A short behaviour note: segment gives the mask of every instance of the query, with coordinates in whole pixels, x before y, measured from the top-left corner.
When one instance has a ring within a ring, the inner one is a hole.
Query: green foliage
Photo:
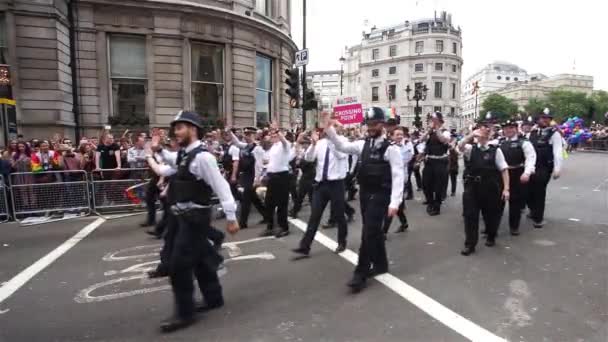
[[[483,102],[479,116],[481,119],[485,118],[487,112],[492,112],[493,118],[499,121],[502,121],[510,118],[518,113],[518,106],[510,99],[498,94],[490,94]]]
[[[608,112],[608,92],[601,90],[593,93],[590,97],[592,104],[593,114],[591,120],[599,123],[603,123],[605,119],[604,114]]]
[[[560,122],[570,117],[577,116],[584,119],[587,121],[591,121],[594,105],[592,100],[584,93],[580,92],[574,92],[566,90],[554,90],[549,93],[546,100],[547,106],[551,111],[556,121]]]
[[[524,107],[525,112],[529,115],[533,116],[533,117],[541,113],[548,105],[544,99],[534,98],[532,98],[528,100],[528,105],[527,103]]]

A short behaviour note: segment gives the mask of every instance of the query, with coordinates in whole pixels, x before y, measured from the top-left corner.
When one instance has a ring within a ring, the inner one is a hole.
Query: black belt
[[[465,182],[467,180],[474,182],[480,182],[486,180],[497,180],[497,178],[493,177],[488,177],[476,176],[466,175],[464,178]]]
[[[285,175],[289,175],[289,171],[281,171],[283,172],[267,173],[268,178],[269,177],[275,177]]]

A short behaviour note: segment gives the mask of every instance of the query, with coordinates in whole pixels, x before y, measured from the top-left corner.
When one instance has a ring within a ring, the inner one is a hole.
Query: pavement
[[[172,313],[172,295],[167,280],[146,280],[145,271],[156,266],[160,242],[147,236],[138,224],[143,215],[107,220],[91,217],[25,227],[10,223],[0,226],[0,341],[353,341],[575,341],[608,342],[608,154],[571,154],[561,179],[550,182],[545,229],[535,229],[524,217],[520,237],[510,237],[504,221],[495,248],[480,245],[475,255],[466,258],[459,254],[464,238],[460,196],[448,197],[439,217],[426,216],[420,192],[408,204],[409,231],[402,234],[389,233],[390,274],[379,276],[360,294],[351,294],[345,285],[352,273],[360,238],[360,220],[349,226],[349,250],[337,256],[331,250],[337,231],[320,229],[309,259],[293,261],[291,249],[297,246],[310,208],[305,207],[298,220],[292,220],[291,235],[281,239],[256,237],[264,227],[252,225],[259,217],[250,217],[250,227],[227,239],[223,251],[227,261],[221,278],[226,300],[225,307],[201,316],[197,325],[166,336],[159,332],[158,323]],[[214,224],[223,229],[223,221]]]

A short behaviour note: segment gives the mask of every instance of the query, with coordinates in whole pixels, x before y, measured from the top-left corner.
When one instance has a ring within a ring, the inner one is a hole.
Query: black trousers
[[[265,196],[266,219],[268,223],[267,229],[270,230],[274,229],[274,222],[275,210],[277,217],[277,225],[283,230],[288,230],[289,228],[287,219],[289,195],[289,183],[290,179],[289,172],[284,172],[268,174],[268,180],[266,198]]]
[[[308,177],[304,175],[298,180],[297,193],[296,198],[293,198],[293,209],[292,207],[293,212],[297,214],[301,210],[303,202],[306,196],[308,196],[312,204],[313,192],[313,187],[314,177]]]
[[[346,245],[347,240],[347,226],[344,214],[345,206],[345,197],[344,199],[345,187],[344,180],[338,180],[334,181],[326,181],[314,185],[312,207],[306,231],[300,243],[300,247],[304,249],[309,250],[321,220],[321,218],[328,202],[330,203],[331,212],[335,215],[336,222],[338,226],[338,243]]]
[[[363,186],[360,190],[360,200],[362,219],[362,237],[360,246],[358,263],[355,269],[355,273],[363,277],[367,277],[372,266],[380,272],[388,272],[388,260],[386,251],[383,227],[383,221],[387,211],[390,200],[390,189],[385,188],[367,189]]]
[[[414,173],[417,189],[422,189],[423,187],[422,177],[420,171],[419,167],[417,168],[413,168],[413,175]]]
[[[296,201],[295,200],[298,196],[298,192],[297,188],[298,182],[298,174],[296,169],[296,172],[290,172],[289,175],[289,194],[291,198],[292,201]]]
[[[464,182],[463,203],[463,208],[465,231],[465,247],[469,247],[473,248],[477,245],[479,237],[479,220],[481,212],[485,226],[488,240],[494,240],[496,236],[501,217],[501,213],[503,205],[501,198],[502,187],[499,180],[491,181],[474,181],[466,178]]]
[[[195,312],[193,275],[197,279],[201,293],[208,304],[223,302],[222,290],[217,273],[217,268],[222,259],[213,248],[208,240],[208,235],[210,219],[210,209],[196,209],[175,217],[176,223],[176,231],[173,240],[173,246],[170,252],[169,276],[175,300],[176,315],[181,318],[191,318]]]
[[[241,204],[239,220],[239,225],[242,227],[246,227],[248,222],[251,207],[252,203],[260,214],[264,217],[266,214],[264,206],[262,202],[256,193],[253,185],[254,181],[254,174],[244,173],[240,175],[240,183],[243,188],[243,192],[241,200]]]
[[[146,195],[145,199],[146,203],[147,215],[146,223],[149,225],[154,225],[156,221],[156,201],[160,193],[160,191],[157,185],[158,179],[157,177],[153,177],[149,182],[146,191]]]
[[[166,231],[168,224],[169,217],[170,213],[170,207],[168,204],[168,200],[165,198],[161,198],[160,200],[162,208],[163,208],[163,216],[162,216],[160,221],[156,224],[155,229],[156,234],[160,236],[161,235]]]
[[[451,186],[451,194],[455,194],[456,192],[457,186],[457,182],[458,170],[454,170],[456,171],[449,171],[449,178]]]
[[[524,168],[510,169],[509,171],[510,187],[509,208],[508,216],[509,220],[509,226],[512,231],[517,231],[519,228],[521,219],[521,215],[526,203],[527,198],[528,186],[527,184],[522,184],[520,180],[521,175],[523,174]],[[503,213],[504,211],[504,205],[503,207]]]
[[[345,186],[347,194],[347,200],[349,201],[353,199],[357,191],[356,186],[355,188],[356,178],[356,173],[348,173],[345,179]]]
[[[434,208],[439,208],[441,204],[445,190],[445,186],[448,176],[447,167],[448,163],[447,159],[428,159],[426,160],[423,172],[423,189],[428,205]]]
[[[536,171],[530,178],[528,190],[529,190],[528,196],[528,205],[530,209],[530,216],[534,222],[539,223],[544,220],[544,215],[546,199],[546,190],[552,174],[552,168],[542,166],[540,167],[536,167]]]
[[[166,224],[164,230],[166,232],[164,235],[164,243],[161,249],[160,254],[160,262],[157,267],[157,271],[163,274],[169,274],[170,265],[171,259],[171,254],[176,233],[177,229],[177,221],[175,216],[169,211],[164,214],[166,217]]]
[[[397,215],[399,219],[402,226],[408,225],[408,221],[406,216],[405,213],[405,201],[402,201],[398,209]],[[393,217],[389,217],[389,215],[385,216],[383,230],[384,234],[387,234],[389,230],[392,223]],[[407,182],[404,186],[404,189],[407,189]]]

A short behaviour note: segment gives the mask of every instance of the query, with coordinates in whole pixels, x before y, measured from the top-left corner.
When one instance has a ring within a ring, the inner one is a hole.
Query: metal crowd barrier
[[[146,191],[147,183],[150,179],[151,174],[149,169],[142,168],[140,169],[114,169],[94,170],[91,174],[92,198],[92,206],[96,213],[100,214],[101,211],[131,210],[141,210],[145,209],[145,202],[142,195]],[[146,183],[137,189],[136,200],[127,196],[126,191],[129,187]]]
[[[0,223],[6,222],[10,219],[9,202],[8,203],[7,189],[8,187],[3,176],[1,174],[0,176]]]
[[[41,214],[45,216],[59,215],[60,217],[67,213],[82,214],[89,214],[91,210],[89,198],[89,185],[87,175],[85,171],[51,171],[40,173],[14,173],[10,175],[10,189],[14,218],[19,221],[26,216]]]

